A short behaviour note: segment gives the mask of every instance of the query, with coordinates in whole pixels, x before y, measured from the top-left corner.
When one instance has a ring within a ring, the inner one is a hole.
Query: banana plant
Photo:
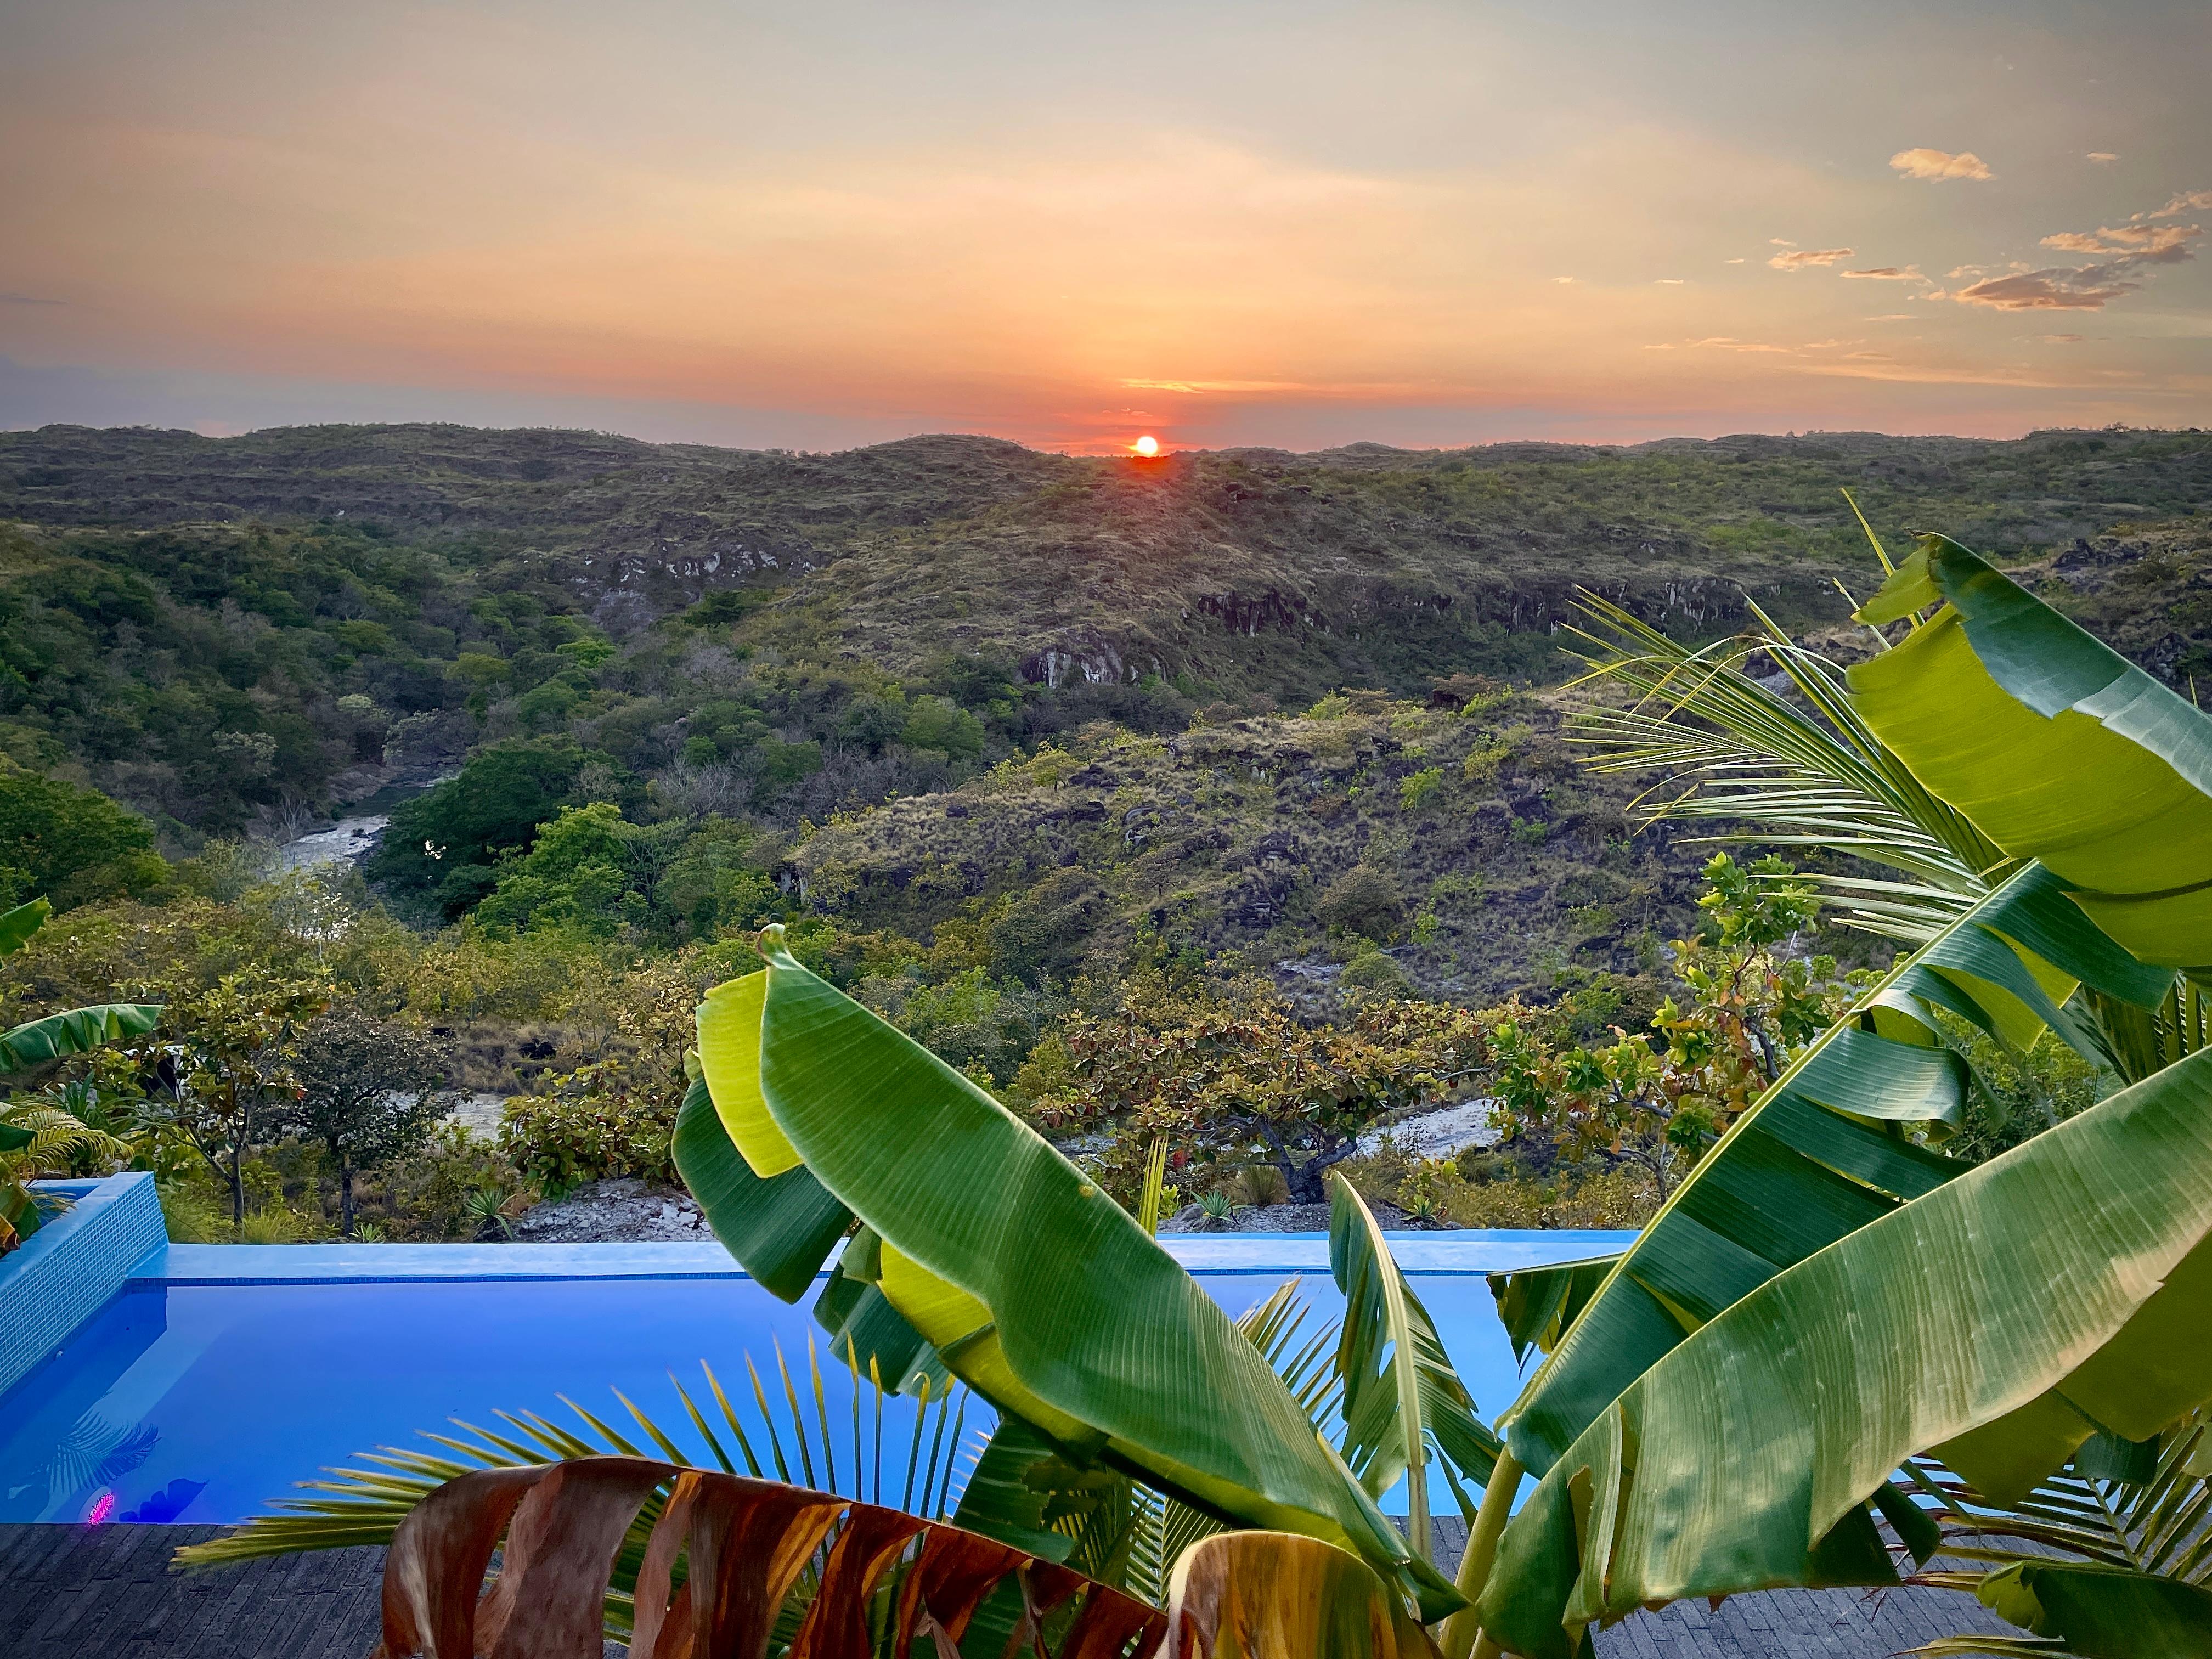
[[[2191,1015],[2172,970],[2191,966],[2188,907],[2197,875],[2190,850],[2212,817],[2202,758],[2212,750],[2212,722],[2051,612],[1982,562],[1942,538],[1926,538],[1861,615],[1869,621],[1911,621],[1903,641],[1850,671],[1851,714],[1872,739],[1899,757],[1930,794],[1963,814],[2019,872],[1899,967],[1839,1029],[1879,1027],[1900,998],[1958,1013],[2017,1042],[2046,1024],[2078,1046],[2096,1049],[2112,1022],[2071,1018],[2074,989],[2150,1014],[2146,1028],[2166,1035],[2146,1059],[2172,1062],[2191,1048],[2175,1012]],[[1717,1533],[1702,1515],[1683,1529],[1671,1568],[1628,1563],[1613,1546],[1563,1589],[1553,1559],[1550,1586],[1537,1590],[1536,1500],[1509,1527],[1503,1517],[1523,1453],[1542,1479],[1538,1492],[1581,1486],[1565,1529],[1581,1547],[1624,1523],[1624,1490],[1607,1487],[1601,1457],[1579,1462],[1609,1425],[1644,1449],[1634,1480],[1657,1491],[1685,1425],[1659,1430],[1646,1414],[1654,1398],[1674,1402],[1668,1385],[1757,1331],[1756,1307],[1771,1324],[1822,1271],[1876,1261],[1875,1238],[1913,1236],[1906,1219],[1940,1221],[1961,1192],[1955,1166],[1889,1212],[1841,1227],[1783,1273],[1736,1273],[1724,1253],[1683,1250],[1681,1210],[1724,1212],[1741,1234],[1789,1227],[1799,1218],[1802,1184],[1772,1180],[1771,1158],[1748,1158],[1735,1137],[1757,1132],[1792,1091],[1789,1075],[1736,1126],[1641,1239],[1586,1293],[1593,1266],[1498,1286],[1522,1315],[1516,1337],[1553,1340],[1551,1353],[1510,1414],[1509,1443],[1462,1572],[1462,1587],[1481,1593],[1483,1635],[1519,1651],[1551,1653],[1591,1618],[1608,1616],[1645,1571],[1673,1571]],[[1996,1498],[2015,1498],[2098,1431],[2070,1382],[2068,1406],[1971,1401],[1937,1455]],[[1738,1538],[1735,1587],[1884,1577],[1862,1505],[1872,1498],[1889,1519],[1925,1533],[1919,1515],[1877,1471],[1838,1510],[1832,1487],[1821,1492],[1820,1528],[1796,1540],[1794,1565],[1782,1534],[1765,1559]],[[2127,1191],[2128,1163],[2165,1158],[2155,1140],[2122,1134],[2099,1170],[2102,1189],[2061,1182],[2072,1204],[2043,1206],[2031,1224],[2076,1239],[2094,1236],[2098,1208]],[[1889,1267],[1900,1284],[1954,1298],[1962,1283],[1979,1296],[1990,1288],[1986,1264],[1954,1239],[1951,1255]],[[1881,1403],[1829,1376],[1820,1441],[1865,1439],[1870,1431],[1855,1415]],[[2191,1059],[2152,1071],[2131,1089],[2075,1122],[2110,1115],[2146,1091],[2168,1097],[2195,1088],[2202,1067]],[[1930,1390],[1957,1408],[1957,1381],[1932,1371],[1903,1376],[1886,1410],[1899,1421],[1926,1410]],[[1836,1299],[1813,1315],[1869,1339],[1863,1308],[1873,1295],[1898,1291],[1873,1268],[1855,1300]],[[1990,1166],[2049,1165],[2088,1132],[2063,1125]],[[2079,1607],[2104,1583],[2113,1595],[2161,1595],[2109,1571],[2105,1579],[2051,1578],[2058,1601]],[[2046,1336],[2073,1309],[2063,1277],[2045,1290],[2060,1306],[2011,1310],[2023,1335]],[[2014,1358],[1989,1331],[1999,1310],[1993,1306],[1967,1317],[1977,1355]],[[2043,1570],[2007,1567],[1988,1584],[2024,1609],[2025,1580]],[[2192,1295],[2185,1273],[2176,1285],[2138,1285],[2150,1304],[2170,1310]],[[2171,1417],[2148,1425],[2139,1417],[2104,1428],[2139,1439],[2167,1431]],[[1873,1434],[1876,1459],[1913,1452],[1893,1434]],[[1478,1614],[1458,1620],[1446,1647],[1465,1652]],[[1801,1062],[1800,1077],[1834,1050],[1834,1032]],[[1838,1121],[1863,1119],[1849,1100],[1825,1102]],[[1561,1331],[1556,1311],[1586,1292],[1583,1309]],[[1823,1154],[1832,1170],[1866,1181],[1865,1171]],[[1644,1298],[1675,1319],[1673,1331],[1650,1317]],[[2136,953],[2119,952],[2106,941],[2114,925]],[[2157,875],[2169,838],[2179,839],[2180,854]],[[2069,1265],[2079,1274],[2099,1270],[2094,1252]],[[1563,1512],[1556,1495],[1542,1507],[1556,1529]],[[2159,804],[2148,815],[2123,805],[2151,797]],[[1548,1603],[1556,1619],[1528,1618],[1529,1607]],[[1727,1448],[1703,1445],[1717,1468]],[[2012,1000],[1984,994],[2002,981]],[[1654,1432],[1665,1438],[1665,1454],[1653,1456]],[[2015,970],[2024,970],[2041,993],[2028,992]],[[1922,1311],[1956,1320],[1957,1307]],[[2025,1296],[2037,1288],[2031,1279],[2010,1286]],[[1642,1352],[1620,1336],[1645,1335]],[[2204,1322],[2201,1284],[2193,1317]],[[2027,782],[2007,785],[2008,768]]]
[[[2172,1432],[2212,1398],[2212,1052],[2193,1056],[1865,1226],[1756,1287],[1648,1368],[1554,1456],[1521,1512],[1504,1527],[1475,1611],[1485,1638],[1528,1659],[1572,1659],[1589,1625],[1670,1600],[1784,1586],[1891,1583],[1896,1576],[1866,1504],[1908,1524],[1912,1506],[1890,1478],[1908,1459],[1926,1454],[1999,1500],[2015,1498],[2063,1465],[2100,1432],[2136,1442]]]
[[[15,1249],[52,1215],[66,1207],[66,1200],[50,1193],[33,1192],[31,1183],[40,1176],[68,1168],[73,1156],[122,1157],[127,1151],[113,1138],[56,1109],[31,1105],[0,1109],[0,1255]],[[16,1026],[0,1035],[0,1073],[14,1073],[155,1029],[162,1010],[155,1005],[106,1004],[68,1010]],[[0,913],[0,958],[22,949],[52,914],[47,900],[38,898]]]
[[[842,1351],[866,1364],[855,1317],[896,1316],[937,1363],[1084,1466],[1123,1474],[1196,1511],[1242,1528],[1296,1533],[1354,1552],[1431,1620],[1461,1604],[1451,1587],[1389,1523],[1337,1450],[1319,1437],[1287,1385],[1192,1278],[1097,1185],[972,1082],[799,965],[773,927],[762,936],[765,969],[711,992],[699,1012],[699,1063],[713,1109],[677,1139],[679,1170],[704,1155],[694,1188],[712,1225],[749,1270],[796,1297],[836,1243],[835,1205],[859,1224],[823,1295],[850,1297],[827,1313],[853,1336]],[[811,1235],[767,1224],[756,1201],[764,1199],[799,1218],[827,1218]],[[711,1126],[722,1129],[730,1153],[712,1144]]]

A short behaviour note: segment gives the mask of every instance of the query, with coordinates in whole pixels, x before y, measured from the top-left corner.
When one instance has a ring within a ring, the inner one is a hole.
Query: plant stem
[[[1510,1449],[1502,1449],[1485,1492],[1455,1580],[1455,1588],[1468,1600],[1469,1607],[1452,1615],[1444,1626],[1440,1644],[1446,1659],[1470,1659],[1480,1628],[1476,1607],[1493,1567],[1498,1547],[1522,1481],[1523,1467]]]

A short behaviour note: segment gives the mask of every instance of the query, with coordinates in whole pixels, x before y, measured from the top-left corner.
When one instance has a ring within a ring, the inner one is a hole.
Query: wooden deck
[[[363,1659],[376,1642],[382,1551],[365,1548],[297,1556],[186,1577],[168,1572],[168,1554],[176,1546],[219,1534],[222,1528],[111,1525],[99,1528],[0,1524],[0,1652],[14,1659]],[[1734,1597],[1715,1612],[1697,1602],[1636,1615],[1595,1638],[1600,1659],[1881,1659],[1940,1635],[2011,1630],[1970,1598],[1937,1590],[1788,1591]],[[1439,1559],[1454,1565],[1465,1536],[1462,1522],[1438,1522]]]

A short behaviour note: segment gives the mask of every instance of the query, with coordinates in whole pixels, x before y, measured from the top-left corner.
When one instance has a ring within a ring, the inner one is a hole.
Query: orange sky
[[[1516,435],[1606,439],[1820,426],[2008,434],[2041,424],[2212,424],[2212,126],[2200,114],[2212,8],[1863,5],[1822,22],[1769,6],[1224,5],[1193,7],[354,4],[340,11],[249,0],[95,1],[0,12],[0,424],[147,420],[217,431],[306,420],[428,418],[588,425],[665,438],[822,447],[929,430],[977,430],[1073,450],[1120,447],[1144,429],[1176,444],[1458,443]]]

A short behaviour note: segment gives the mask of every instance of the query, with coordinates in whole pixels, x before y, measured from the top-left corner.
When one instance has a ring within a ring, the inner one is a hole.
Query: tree
[[[296,1066],[302,1028],[329,1004],[327,987],[257,966],[225,976],[212,988],[181,987],[170,996],[159,1027],[142,1052],[149,1119],[183,1139],[206,1163],[229,1192],[234,1227],[242,1226],[245,1212],[244,1164],[251,1152],[274,1141],[302,1093]]]
[[[1820,902],[1816,890],[1777,856],[1741,866],[1717,853],[1705,868],[1710,890],[1698,901],[1715,926],[1672,947],[1687,1006],[1669,996],[1654,1014],[1648,1039],[1615,1028],[1611,1046],[1555,1048],[1542,1034],[1540,1016],[1516,1009],[1491,1030],[1490,1047],[1503,1127],[1509,1139],[1548,1136],[1570,1159],[1604,1152],[1645,1170],[1664,1198],[1677,1163],[1693,1162],[1836,1016],[1866,975],[1838,975],[1832,957],[1784,956],[1778,950],[1815,921]]]
[[[1465,1090],[1484,1061],[1486,1026],[1474,1012],[1444,1005],[1385,1002],[1362,1009],[1348,1027],[1302,1024],[1270,991],[1218,1000],[1165,996],[1133,1000],[1112,1016],[1077,1016],[1057,1034],[1058,1052],[1042,1054],[1030,1077],[1045,1086],[1033,1097],[1032,1115],[1056,1133],[1113,1133],[1109,1163],[1118,1176],[1132,1176],[1155,1136],[1167,1136],[1178,1169],[1190,1161],[1271,1164],[1283,1173],[1292,1202],[1327,1202],[1326,1173],[1356,1150],[1359,1133],[1390,1109],[1448,1099]]]
[[[293,1068],[301,1093],[284,1121],[296,1133],[320,1143],[338,1174],[342,1231],[351,1237],[356,1227],[354,1182],[356,1171],[418,1150],[452,1106],[444,1087],[449,1056],[444,1047],[415,1027],[378,1018],[356,1001],[335,1004],[309,1023],[301,1033]]]
[[[490,888],[497,854],[529,848],[541,826],[576,799],[587,766],[599,772],[614,768],[611,757],[582,749],[572,738],[504,740],[471,755],[458,777],[401,805],[393,813],[390,830],[365,872],[372,878],[416,893],[434,892],[448,915],[460,914]]]
[[[154,851],[152,830],[147,821],[96,791],[38,775],[0,757],[0,900],[15,900],[32,893],[46,893],[59,908],[156,886],[169,877],[168,865]]]

